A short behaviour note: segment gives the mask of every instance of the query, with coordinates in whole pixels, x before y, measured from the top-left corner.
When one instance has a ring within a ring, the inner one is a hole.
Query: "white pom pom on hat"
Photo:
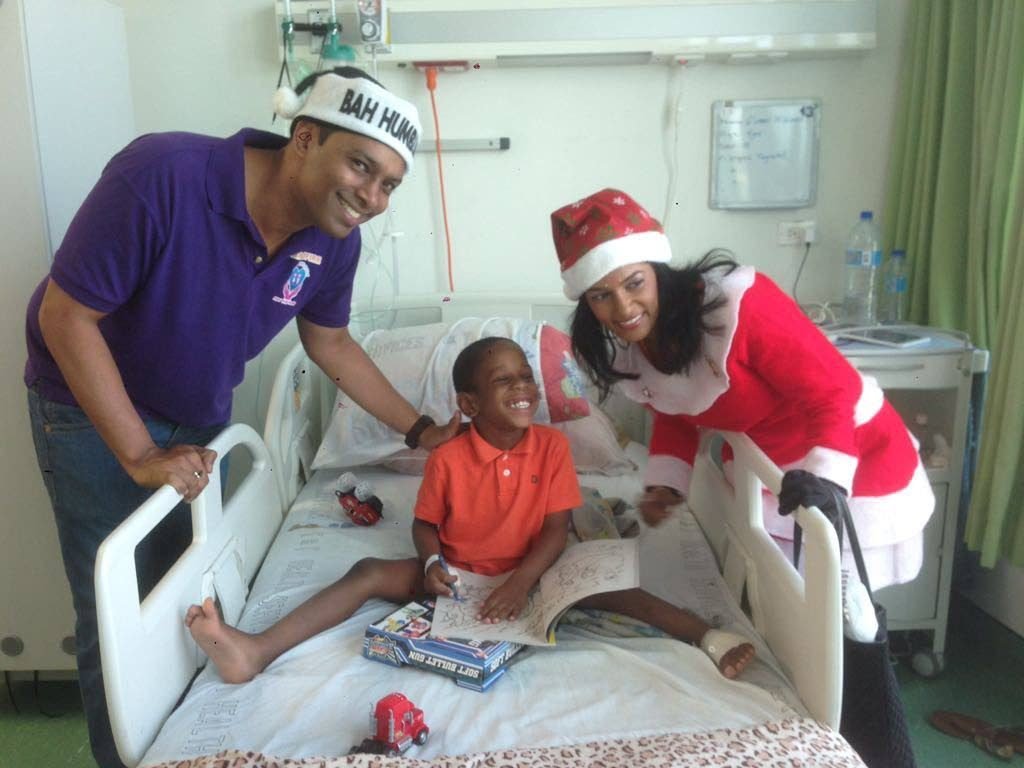
[[[282,86],[275,92],[273,100],[273,105],[275,113],[279,116],[286,119],[291,119],[296,115],[303,105],[304,101],[293,89],[287,86]]]

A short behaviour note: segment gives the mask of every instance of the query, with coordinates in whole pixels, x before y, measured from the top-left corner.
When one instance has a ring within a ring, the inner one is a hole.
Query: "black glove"
[[[840,514],[840,507],[836,499],[838,493],[842,499],[847,495],[846,490],[833,482],[803,470],[790,470],[783,475],[779,497],[779,514],[788,516],[799,506],[809,507],[816,506],[834,525]]]

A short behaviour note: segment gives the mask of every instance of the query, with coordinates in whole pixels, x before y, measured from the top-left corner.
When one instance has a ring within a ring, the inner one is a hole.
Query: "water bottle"
[[[883,321],[896,324],[904,322],[906,318],[907,289],[906,255],[904,250],[893,250],[890,256],[884,280],[884,304]]]
[[[875,323],[877,314],[876,300],[877,302],[876,276],[881,264],[880,236],[873,220],[873,213],[869,211],[861,211],[859,222],[852,229],[847,243],[846,254],[846,275],[843,308],[843,321],[858,325],[871,325]]]

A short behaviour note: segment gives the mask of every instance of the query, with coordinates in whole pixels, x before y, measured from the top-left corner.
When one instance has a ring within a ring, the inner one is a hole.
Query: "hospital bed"
[[[247,425],[231,425],[210,444],[219,456],[249,465],[239,486],[222,502],[220,472],[211,473],[209,488],[192,503],[193,542],[153,590],[139,601],[133,550],[181,498],[168,486],[159,490],[106,540],[98,553],[96,579],[101,645],[110,718],[119,750],[126,764],[152,766],[276,765],[286,757],[298,765],[371,764],[371,756],[340,758],[365,737],[370,705],[391,691],[401,691],[425,711],[431,739],[395,761],[421,766],[446,755],[445,765],[512,764],[687,765],[686,755],[716,756],[722,765],[765,764],[769,755],[811,764],[862,765],[838,733],[842,673],[839,557],[834,531],[817,508],[797,510],[807,548],[802,574],[796,571],[760,524],[763,491],[778,492],[782,473],[742,434],[705,435],[696,461],[687,508],[658,528],[640,531],[641,585],[675,603],[698,611],[716,625],[751,636],[759,657],[736,681],[727,681],[699,649],[653,633],[615,637],[585,615],[560,625],[557,646],[521,652],[493,688],[482,693],[461,688],[442,675],[368,661],[360,655],[364,630],[395,607],[372,600],[347,621],[286,653],[246,685],[225,684],[192,641],[182,620],[189,605],[215,595],[228,623],[252,632],[265,627],[342,574],[361,556],[401,557],[414,555],[409,528],[419,478],[372,466],[356,467],[359,478],[371,481],[384,504],[384,519],[370,529],[348,525],[331,490],[342,468],[310,470],[310,457],[331,424],[336,389],[296,345],[276,369],[263,438]],[[389,312],[366,315],[369,325],[401,328],[496,314],[539,320],[564,328],[572,305],[557,296],[406,297]],[[640,491],[645,448],[634,441],[625,450],[638,469],[621,476],[580,475],[581,483],[608,497],[634,498]],[[726,481],[720,452],[724,441],[733,447],[731,482]]]

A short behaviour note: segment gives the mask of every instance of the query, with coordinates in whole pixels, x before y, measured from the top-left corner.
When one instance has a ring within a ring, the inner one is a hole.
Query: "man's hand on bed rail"
[[[685,501],[685,497],[675,489],[665,486],[648,486],[638,500],[637,507],[645,523],[653,527],[660,525],[674,510],[680,504]]]
[[[459,430],[462,417],[461,411],[456,411],[447,423],[439,425],[432,425],[423,430],[418,441],[420,447],[430,450],[445,442],[455,437]]]
[[[165,485],[170,485],[190,503],[204,490],[209,481],[209,473],[213,470],[216,452],[201,446],[181,444],[165,450],[155,446],[127,468],[133,480],[142,487],[155,489]]]
[[[782,477],[778,511],[782,515],[789,515],[799,506],[809,507],[816,506],[834,524],[839,511],[836,499],[836,493],[846,498],[847,494],[845,489],[831,481],[804,470],[789,470]]]

